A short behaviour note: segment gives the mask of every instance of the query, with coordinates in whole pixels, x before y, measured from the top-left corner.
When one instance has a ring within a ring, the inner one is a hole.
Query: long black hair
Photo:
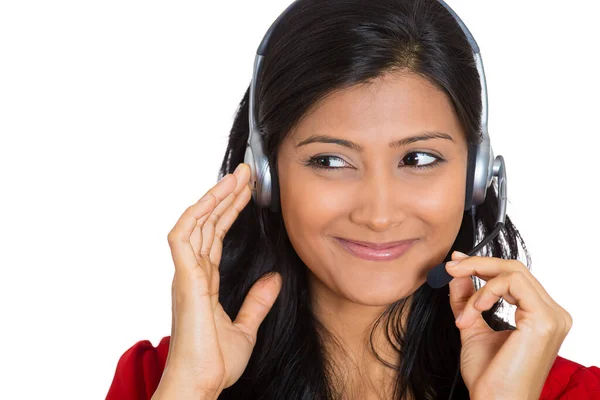
[[[275,173],[279,146],[296,123],[323,97],[335,91],[373,81],[388,71],[407,70],[426,78],[448,96],[471,144],[480,141],[480,116],[482,109],[479,79],[472,52],[464,33],[449,12],[435,0],[300,0],[274,31],[264,63],[258,93],[259,127],[264,136],[266,154]],[[335,375],[324,350],[328,334],[315,318],[311,308],[306,267],[293,248],[286,232],[281,213],[259,208],[251,201],[241,213],[225,237],[220,270],[220,301],[230,317],[234,319],[249,289],[260,277],[275,271],[283,275],[282,289],[272,309],[259,329],[257,342],[246,370],[235,384],[221,393],[220,399],[256,399],[293,400],[334,399],[342,397],[334,388]],[[448,286],[435,290],[424,284],[413,295],[405,327],[399,323],[406,302],[402,299],[391,305],[378,320],[376,324],[386,324],[389,340],[398,351],[400,365],[389,365],[397,371],[394,399],[400,399],[408,393],[418,399],[448,399],[458,364],[461,342],[448,299]],[[467,212],[452,249],[466,252],[472,248],[474,239],[480,239],[493,229],[497,210],[496,186],[488,188],[486,200],[473,215]],[[219,177],[231,172],[243,161],[248,133],[248,88],[236,113]],[[485,248],[486,255],[519,260],[521,248],[529,268],[530,257],[519,233],[508,216],[501,234]],[[498,314],[502,303],[498,303],[483,316],[494,330],[515,329]],[[468,391],[459,375],[453,395],[454,399],[468,398]]]

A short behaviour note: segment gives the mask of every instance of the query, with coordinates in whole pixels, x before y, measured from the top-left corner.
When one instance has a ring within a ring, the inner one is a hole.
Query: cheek
[[[464,212],[466,181],[466,171],[458,170],[448,172],[431,184],[429,185],[425,195],[421,197],[418,203],[417,211],[419,218],[427,223],[431,230],[430,235],[437,241],[450,241],[450,246],[459,230]]]
[[[294,168],[291,175],[295,178],[280,183],[280,192],[282,212],[288,233],[291,237],[308,239],[319,234],[324,231],[330,222],[347,214],[351,205],[348,194],[348,186],[332,180],[324,179],[306,168]]]
[[[307,167],[299,166],[287,166],[285,172],[281,174],[280,189],[281,207],[284,223],[290,242],[298,255],[309,269],[322,281],[331,282],[337,264],[327,234],[341,221],[345,221],[353,205],[348,192],[353,190],[352,185],[333,179],[326,179]],[[284,180],[283,175],[291,178]]]

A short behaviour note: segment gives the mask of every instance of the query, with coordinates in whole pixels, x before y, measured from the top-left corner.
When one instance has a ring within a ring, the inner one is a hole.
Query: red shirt
[[[139,341],[126,351],[119,359],[114,377],[106,398],[108,400],[150,400],[158,385],[166,362],[170,337],[168,336],[162,339],[156,348],[147,340]],[[600,368],[594,366],[590,367],[585,367],[574,362],[558,356],[553,364],[541,393],[540,400],[600,400]]]

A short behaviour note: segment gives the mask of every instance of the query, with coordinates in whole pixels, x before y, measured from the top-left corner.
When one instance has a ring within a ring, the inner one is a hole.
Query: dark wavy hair
[[[480,116],[482,109],[479,77],[468,41],[452,15],[437,0],[300,0],[274,31],[264,63],[258,93],[258,119],[271,167],[276,174],[278,148],[291,129],[324,96],[354,85],[369,83],[386,73],[396,71],[410,71],[424,77],[446,93],[464,129],[469,144],[480,141]],[[324,348],[330,337],[314,316],[311,307],[306,266],[296,253],[287,235],[281,213],[259,208],[251,201],[241,213],[225,237],[220,270],[220,301],[231,318],[235,318],[249,289],[260,277],[275,271],[281,274],[283,281],[280,295],[259,330],[256,344],[248,365],[240,379],[221,393],[220,399],[259,399],[292,400],[337,399],[343,395],[334,389],[335,375]],[[394,398],[400,399],[408,393],[419,399],[447,399],[457,370],[461,344],[448,299],[449,286],[434,290],[424,283],[412,296],[405,327],[399,323],[407,299],[398,300],[381,315],[376,324],[386,324],[389,340],[398,352],[401,365],[389,365],[397,374]],[[466,252],[494,227],[497,209],[497,188],[493,185],[488,189],[485,203],[477,207],[474,213],[466,212],[458,235],[451,249]],[[218,178],[232,172],[243,160],[249,128],[248,87],[236,113]],[[521,248],[529,268],[530,257],[519,233],[508,216],[505,225],[497,238],[484,248],[486,255],[519,260]],[[485,321],[495,330],[514,329],[500,314],[503,303],[499,302],[484,314]],[[469,398],[468,390],[459,375],[453,399]]]

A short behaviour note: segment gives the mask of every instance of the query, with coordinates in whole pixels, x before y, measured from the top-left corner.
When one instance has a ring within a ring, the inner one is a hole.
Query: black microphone
[[[449,274],[446,270],[446,262],[434,266],[434,268],[430,270],[427,276],[427,282],[430,287],[437,289],[449,284],[454,277]],[[488,234],[477,246],[467,253],[467,255],[472,256],[478,252],[487,244],[497,236],[505,224],[502,222],[497,222],[493,231]]]

